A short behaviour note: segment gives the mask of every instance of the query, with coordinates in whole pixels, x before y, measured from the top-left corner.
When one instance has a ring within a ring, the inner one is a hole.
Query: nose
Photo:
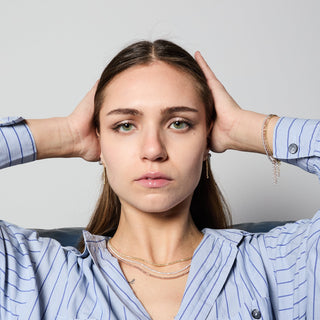
[[[161,161],[165,161],[168,157],[167,151],[166,149],[165,142],[159,131],[155,129],[149,129],[142,133],[141,146],[141,159],[145,160],[163,162]]]

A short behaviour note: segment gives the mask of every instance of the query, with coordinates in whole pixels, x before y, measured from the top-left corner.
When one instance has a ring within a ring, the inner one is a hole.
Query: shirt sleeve
[[[274,132],[274,139],[273,143],[274,157],[280,160],[296,165],[305,170],[311,173],[317,174],[320,180],[320,120],[311,120],[288,118],[282,117],[277,123]]]
[[[7,167],[32,161],[36,160],[36,147],[34,139],[31,132],[29,128],[26,124],[23,118],[19,117],[8,117],[6,118],[0,118],[0,169]]]
[[[264,263],[268,278],[268,285],[271,290],[271,297],[273,301],[274,310],[278,313],[277,319],[316,319],[318,314],[317,303],[320,297],[320,212],[319,210],[312,219],[305,219],[276,228],[267,233],[256,236],[258,240],[260,253]],[[252,244],[256,241],[252,239]]]
[[[38,237],[37,232],[30,230],[21,228],[4,221],[0,221],[0,319],[58,319],[53,315],[58,313],[59,306],[64,296],[66,284],[72,272],[79,277],[79,267],[81,266],[82,258],[77,256],[81,255],[76,249],[69,247],[62,247],[60,243],[54,239]],[[72,280],[77,285],[77,280]]]

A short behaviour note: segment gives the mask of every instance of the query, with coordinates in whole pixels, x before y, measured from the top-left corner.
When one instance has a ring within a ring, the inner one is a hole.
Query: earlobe
[[[100,156],[99,164],[104,166],[105,168],[105,162],[101,153]]]
[[[107,176],[106,171],[106,167],[102,154],[100,154],[100,157],[99,164],[103,166],[103,182],[104,186],[106,184]]]
[[[99,164],[105,166],[102,154],[101,152],[100,155]],[[97,129],[96,130],[96,134],[99,141],[100,143],[100,135]]]
[[[210,160],[211,156],[210,150],[211,149],[207,148],[205,154],[203,156],[203,161]]]

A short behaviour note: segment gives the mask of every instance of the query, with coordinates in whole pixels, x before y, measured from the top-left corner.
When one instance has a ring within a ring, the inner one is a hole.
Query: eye
[[[175,130],[180,130],[185,129],[190,127],[190,124],[185,121],[177,120],[173,122],[170,126],[170,128],[177,129]]]
[[[121,123],[115,126],[114,130],[120,132],[130,132],[134,127],[134,125],[132,123],[128,122],[123,122],[125,123]]]

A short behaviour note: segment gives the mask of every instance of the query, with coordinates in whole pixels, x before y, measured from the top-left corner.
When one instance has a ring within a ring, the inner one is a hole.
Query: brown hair
[[[173,66],[193,78],[197,89],[201,97],[205,107],[207,125],[208,129],[216,117],[213,99],[205,77],[201,69],[193,57],[183,49],[177,45],[169,41],[163,40],[157,40],[153,42],[141,41],[133,44],[127,47],[117,54],[106,67],[101,76],[96,91],[94,103],[94,123],[99,133],[100,127],[99,116],[104,97],[104,90],[106,87],[115,76],[131,67],[139,65],[147,65],[155,61],[162,61]],[[201,177],[199,183],[194,192],[190,209],[193,221],[199,230],[206,228],[226,228],[231,223],[231,219],[227,205],[214,179],[209,166],[209,178],[206,178],[206,170],[204,161]],[[108,236],[112,236],[115,232],[119,224],[121,204],[117,196],[109,185],[107,177],[94,212],[86,229],[93,234]],[[82,250],[84,249],[83,239],[78,247]]]

